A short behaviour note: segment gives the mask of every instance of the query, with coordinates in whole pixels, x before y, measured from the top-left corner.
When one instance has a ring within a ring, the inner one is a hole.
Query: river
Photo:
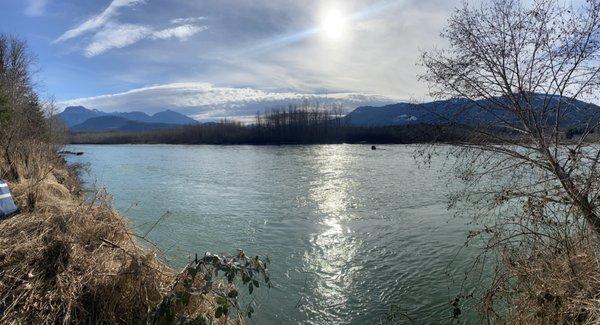
[[[181,268],[192,254],[206,252],[235,252],[239,247],[248,253],[269,257],[273,288],[255,291],[258,307],[250,324],[361,324],[378,323],[394,309],[400,322],[432,323],[449,322],[452,312],[449,303],[458,292],[464,271],[469,267],[471,251],[461,249],[467,234],[467,221],[447,210],[447,196],[455,187],[442,170],[444,160],[435,158],[430,166],[424,166],[413,158],[416,147],[404,145],[383,146],[374,151],[366,145],[258,146],[102,145],[98,146],[69,146],[68,150],[85,152],[83,156],[68,157],[69,161],[89,164],[90,173],[84,176],[87,185],[105,187],[114,197],[114,206],[129,219],[139,234],[145,234],[162,214],[168,213],[147,236],[162,249],[170,265]]]

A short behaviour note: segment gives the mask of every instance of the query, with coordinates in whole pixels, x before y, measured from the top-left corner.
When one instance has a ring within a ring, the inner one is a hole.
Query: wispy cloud
[[[82,35],[88,32],[94,31],[108,23],[114,16],[118,15],[120,8],[131,6],[143,3],[146,1],[144,0],[113,0],[105,10],[99,14],[85,21],[79,25],[73,28],[68,30],[59,37],[55,42],[62,42]]]
[[[183,23],[187,24],[200,22],[202,20],[206,19],[206,17],[189,17],[185,18],[178,18],[171,20],[171,23],[174,24],[181,24]]]
[[[203,17],[180,18],[172,20],[170,24],[179,24],[180,26],[166,28],[162,29],[140,24],[121,23],[114,18],[120,14],[120,9],[145,3],[147,0],[113,0],[109,6],[99,14],[68,30],[55,40],[54,43],[62,42],[79,37],[89,33],[93,34],[90,41],[85,47],[84,55],[88,57],[92,57],[103,53],[111,49],[118,48],[122,48],[136,43],[144,39],[162,40],[171,39],[177,39],[181,41],[185,41],[190,37],[208,28],[207,26],[202,26],[193,24],[203,19]]]
[[[175,38],[184,41],[195,34],[208,28],[207,26],[185,25],[181,25],[183,26],[178,26],[173,28],[169,28],[152,32],[151,37],[157,39],[164,39]]]
[[[121,48],[135,43],[146,37],[150,33],[149,29],[143,26],[131,24],[113,24],[111,23],[93,36],[92,41],[86,48],[85,51],[86,56],[91,57],[102,53],[112,48]]]
[[[136,43],[141,40],[146,39],[166,39],[175,38],[184,41],[195,34],[208,28],[204,26],[185,25],[159,30],[154,30],[146,26],[131,24],[118,24],[110,23],[94,35],[91,42],[85,49],[85,56],[92,57],[100,54],[114,48],[121,48]]]
[[[31,16],[40,16],[44,14],[49,0],[26,0],[26,6],[24,12],[26,15]]]
[[[63,107],[74,105],[82,105],[90,108],[108,111],[137,110],[149,112],[154,112],[168,108],[187,114],[204,121],[217,120],[225,117],[243,119],[254,115],[258,111],[263,111],[278,107],[283,107],[291,103],[316,102],[322,105],[338,105],[347,111],[362,105],[382,105],[398,101],[387,97],[355,93],[311,94],[312,93],[273,92],[250,88],[216,87],[209,83],[195,82],[177,83],[153,86],[135,89],[126,92],[69,100],[59,103]]]

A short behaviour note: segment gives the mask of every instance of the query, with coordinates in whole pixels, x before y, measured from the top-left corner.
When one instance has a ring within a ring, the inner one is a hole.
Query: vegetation
[[[133,324],[140,323],[170,324],[241,323],[254,312],[252,305],[242,306],[238,303],[238,284],[248,288],[249,294],[262,282],[270,285],[266,262],[256,257],[247,257],[242,251],[231,257],[210,255],[195,259],[181,272],[175,272],[161,261],[158,250],[145,248],[138,243],[146,239],[134,233],[123,218],[111,206],[108,196],[100,192],[86,200],[82,194],[76,166],[69,167],[57,153],[61,133],[52,119],[44,119],[53,106],[41,103],[33,88],[30,71],[32,62],[25,43],[13,37],[0,35],[0,177],[8,179],[14,198],[23,212],[9,219],[0,220],[0,324],[119,323]]]
[[[355,127],[347,125],[338,108],[324,108],[306,103],[304,105],[289,106],[287,110],[275,110],[263,115],[257,114],[254,124],[250,125],[225,120],[221,122],[187,126],[179,128],[139,133],[101,133],[71,134],[71,143],[84,144],[162,143],[175,144],[320,144],[343,143],[414,143],[437,142],[451,142],[461,139],[465,130],[446,125],[417,125],[378,127]]]
[[[434,96],[468,98],[483,113],[496,116],[495,128],[508,132],[491,132],[487,129],[463,126],[471,131],[453,152],[458,162],[455,167],[466,187],[453,199],[453,204],[466,203],[482,230],[472,232],[469,240],[486,239],[485,251],[478,261],[496,260],[488,289],[483,296],[482,312],[489,319],[503,323],[600,323],[599,287],[600,269],[600,151],[589,143],[600,121],[595,107],[578,108],[571,104],[576,99],[593,99],[598,90],[600,65],[600,1],[589,0],[581,7],[564,7],[559,1],[537,0],[528,5],[518,0],[492,0],[481,6],[467,4],[453,14],[443,35],[450,44],[450,49],[424,53],[422,62],[427,72],[421,77],[429,82]],[[586,118],[577,122],[577,131],[568,133],[572,140],[566,140],[560,126],[573,115],[583,111]]]

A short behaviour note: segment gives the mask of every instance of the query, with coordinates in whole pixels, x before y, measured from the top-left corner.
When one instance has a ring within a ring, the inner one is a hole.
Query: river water
[[[416,147],[403,145],[384,146],[373,152],[368,145],[338,145],[286,146],[175,146],[169,145],[69,146],[69,150],[85,152],[83,156],[68,157],[70,161],[88,163],[91,171],[85,177],[86,183],[104,187],[113,195],[115,207],[127,217],[140,234],[145,234],[162,214],[168,213],[147,236],[163,250],[170,265],[181,268],[194,253],[215,252],[234,252],[239,248],[253,255],[269,256],[270,270],[274,288],[255,291],[258,307],[250,324],[363,324],[378,323],[393,311],[397,322],[448,323],[452,314],[450,302],[458,292],[464,271],[470,266],[469,250],[461,250],[467,234],[467,222],[446,209],[447,196],[453,189],[453,183],[441,172],[444,161],[434,159],[431,166],[422,166],[413,157]],[[474,313],[464,312],[468,320]]]

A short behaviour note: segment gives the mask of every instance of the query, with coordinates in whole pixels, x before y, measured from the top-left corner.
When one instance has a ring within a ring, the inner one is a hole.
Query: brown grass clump
[[[18,324],[27,323],[45,324],[70,323],[166,323],[176,319],[198,319],[214,321],[215,305],[210,292],[196,297],[183,306],[175,303],[170,304],[170,321],[164,321],[165,317],[156,312],[162,301],[172,296],[182,275],[169,268],[157,257],[158,252],[140,246],[125,220],[113,210],[106,196],[98,195],[89,203],[77,191],[78,179],[68,171],[61,160],[38,159],[40,165],[31,160],[18,166],[21,177],[10,184],[14,196],[23,213],[5,220],[0,220],[0,323]],[[200,286],[205,279],[196,276],[195,285]],[[224,316],[219,323],[228,322]]]
[[[24,208],[31,211],[0,222],[0,288],[3,322],[18,323],[24,322],[45,323],[80,321],[134,322],[146,319],[149,308],[159,302],[167,284],[172,276],[170,271],[156,260],[154,254],[145,251],[135,245],[122,218],[118,215],[104,202],[94,207],[86,204],[58,183],[53,175],[49,174],[45,180],[36,182],[35,187],[28,179],[14,185],[14,194],[23,207],[31,196],[35,196],[36,206]]]
[[[600,239],[591,231],[582,229],[581,232],[568,234],[568,239],[561,241],[559,245],[548,245],[548,241],[541,245],[521,241],[515,247],[498,252],[499,260],[490,278],[490,284],[486,289],[480,305],[483,319],[487,323],[512,324],[600,324],[600,249]]]
[[[597,249],[600,245],[594,237],[590,236],[575,243],[570,250],[559,252],[548,252],[527,256],[517,256],[505,257],[507,267],[509,272],[515,279],[514,298],[509,308],[508,319],[515,323],[540,324],[600,324],[600,251]]]
[[[166,286],[172,278],[172,272],[157,261],[155,255],[136,246],[127,231],[122,219],[106,205],[94,207],[80,205],[68,207],[59,212],[45,213],[32,212],[23,214],[0,223],[0,267],[2,278],[0,283],[1,303],[4,309],[2,321],[13,323],[29,322],[36,323],[53,323],[59,320],[65,324],[74,321],[91,322],[101,321],[132,323],[146,320],[149,309],[160,302]]]

